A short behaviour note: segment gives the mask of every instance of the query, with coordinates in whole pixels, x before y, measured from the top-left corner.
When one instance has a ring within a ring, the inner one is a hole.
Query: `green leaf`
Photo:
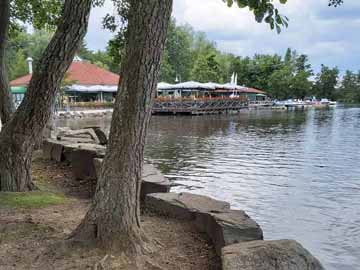
[[[248,1],[246,0],[237,0],[237,4],[239,8],[244,8],[248,6]]]
[[[276,30],[279,35],[281,32],[281,28],[277,23],[276,26]]]

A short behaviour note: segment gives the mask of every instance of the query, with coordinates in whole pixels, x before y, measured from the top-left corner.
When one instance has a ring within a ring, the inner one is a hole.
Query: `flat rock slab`
[[[81,143],[73,143],[71,144],[66,144],[64,148],[64,154],[65,160],[66,160],[71,163],[72,163],[73,157],[73,153],[79,150],[83,150],[88,151],[94,153],[94,157],[101,158],[105,156],[106,148],[105,146],[95,144]]]
[[[322,270],[324,269],[319,261],[297,242],[293,240],[280,240],[276,241],[256,241],[248,242],[227,246],[222,249],[222,269],[225,270]]]
[[[89,136],[89,139],[87,139],[92,141],[89,141],[98,144],[100,143],[100,141],[94,130],[95,129],[80,129],[78,130],[64,130],[59,132],[57,138],[59,140],[69,140],[75,143],[77,142],[76,140],[76,139],[79,140],[78,142],[84,142],[85,139],[84,136],[85,135]]]
[[[79,136],[73,137],[70,136],[66,137],[57,137],[58,140],[64,142],[68,142],[76,144],[77,143],[81,143],[96,144],[96,141],[91,138],[90,136],[80,135]]]
[[[164,177],[161,173],[154,165],[150,164],[144,164],[143,169],[142,175],[141,196],[140,194],[141,200],[144,200],[147,194],[156,193],[162,193],[169,192],[170,190],[170,183],[168,179]],[[97,178],[99,178],[103,159],[98,158],[94,158],[93,163],[93,165],[95,169]]]
[[[210,238],[215,246],[217,253],[221,256],[221,249],[225,246],[246,241],[263,240],[263,232],[259,225],[242,210],[228,210],[224,212],[211,211],[207,213],[200,212],[196,213],[196,221],[195,223],[199,230],[206,233]]]
[[[225,212],[230,210],[230,204],[226,202],[216,200],[205,196],[192,194],[188,193],[158,193],[156,194],[150,194],[146,196],[145,202],[146,206],[162,214],[182,219],[195,220],[196,216],[195,214],[200,212],[204,213],[215,212]]]
[[[71,162],[71,155],[73,151],[80,150],[84,150],[91,151],[96,153],[96,157],[104,157],[106,151],[106,147],[101,145],[96,144],[84,143],[74,143],[71,141],[61,141],[53,139],[45,139],[43,145],[43,153],[45,158],[56,161],[60,162],[66,160]]]
[[[141,200],[145,200],[145,198],[147,194],[158,193],[168,193],[170,190],[170,181],[166,178],[163,175],[154,165],[150,164],[144,164],[143,168],[142,177],[141,196],[140,194]]]
[[[218,254],[221,255],[221,249],[225,246],[246,241],[263,240],[263,233],[259,225],[243,211],[239,210],[231,210],[229,203],[213,199],[205,196],[187,193],[164,193],[162,194],[150,194],[146,196],[145,202],[146,206],[162,214],[181,219],[194,220],[197,227],[200,231],[206,233],[212,241]]]

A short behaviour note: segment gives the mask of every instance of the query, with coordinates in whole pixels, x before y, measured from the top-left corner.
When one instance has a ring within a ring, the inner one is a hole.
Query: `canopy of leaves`
[[[342,4],[343,4],[343,0],[329,0],[329,6],[333,6],[336,7]]]
[[[36,29],[54,30],[58,23],[61,13],[63,6],[65,0],[10,0],[10,35],[16,34],[19,30],[23,30],[23,25],[28,24],[32,26]],[[105,0],[93,0],[93,6],[99,6],[103,5]]]
[[[288,27],[288,18],[280,14],[278,10],[273,3],[273,0],[223,0],[230,8],[233,4],[237,4],[239,8],[244,8],[248,7],[250,11],[254,14],[256,21],[260,23],[264,21],[269,24],[271,29],[276,29],[279,34],[282,27]],[[287,0],[279,0],[278,2],[282,4],[286,4]]]
[[[26,23],[32,25],[36,29],[41,29],[46,27],[50,29],[55,27],[57,25],[61,12],[64,0],[44,0],[46,1],[38,0],[11,0],[10,3],[10,33],[13,34],[22,29],[21,25]]]

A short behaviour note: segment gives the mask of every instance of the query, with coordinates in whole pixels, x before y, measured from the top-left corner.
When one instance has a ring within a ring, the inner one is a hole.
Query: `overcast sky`
[[[269,25],[256,23],[248,9],[240,9],[236,6],[228,8],[222,0],[174,0],[174,6],[173,15],[180,24],[189,24],[197,31],[205,32],[210,40],[215,41],[220,50],[242,56],[251,56],[257,53],[277,53],[283,55],[287,47],[295,49],[300,53],[308,54],[314,69],[318,70],[321,63],[330,66],[338,66],[342,72],[347,69],[360,70],[360,0],[345,0],[345,4],[340,8],[327,7],[328,0],[288,0],[288,4],[279,6],[281,13],[290,18],[289,27],[279,35],[269,29]],[[91,17],[89,31],[86,40],[89,48],[93,50],[104,49],[111,34],[101,28],[101,20],[106,13],[115,13],[109,0],[104,7],[93,9]]]

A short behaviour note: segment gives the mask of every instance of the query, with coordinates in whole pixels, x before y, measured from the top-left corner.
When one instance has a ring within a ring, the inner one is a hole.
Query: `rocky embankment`
[[[64,111],[60,111],[56,113],[56,116],[60,119],[72,119],[79,118],[92,117],[96,117],[111,116],[113,111],[113,109],[91,109],[87,110],[80,110]]]
[[[193,221],[199,231],[208,235],[222,261],[222,270],[323,270],[321,263],[297,242],[292,240],[265,241],[260,226],[250,217],[244,211],[231,209],[230,204],[226,202],[217,200],[204,196],[187,193],[170,193],[171,184],[151,162],[145,162],[143,169],[143,176],[141,190],[141,200],[144,207],[163,215],[174,217],[178,219]],[[93,194],[106,150],[107,138],[104,132],[96,127],[78,130],[62,129],[52,138],[44,141],[43,152],[46,158],[59,162],[68,162],[71,166],[74,178],[88,186],[89,196]]]

